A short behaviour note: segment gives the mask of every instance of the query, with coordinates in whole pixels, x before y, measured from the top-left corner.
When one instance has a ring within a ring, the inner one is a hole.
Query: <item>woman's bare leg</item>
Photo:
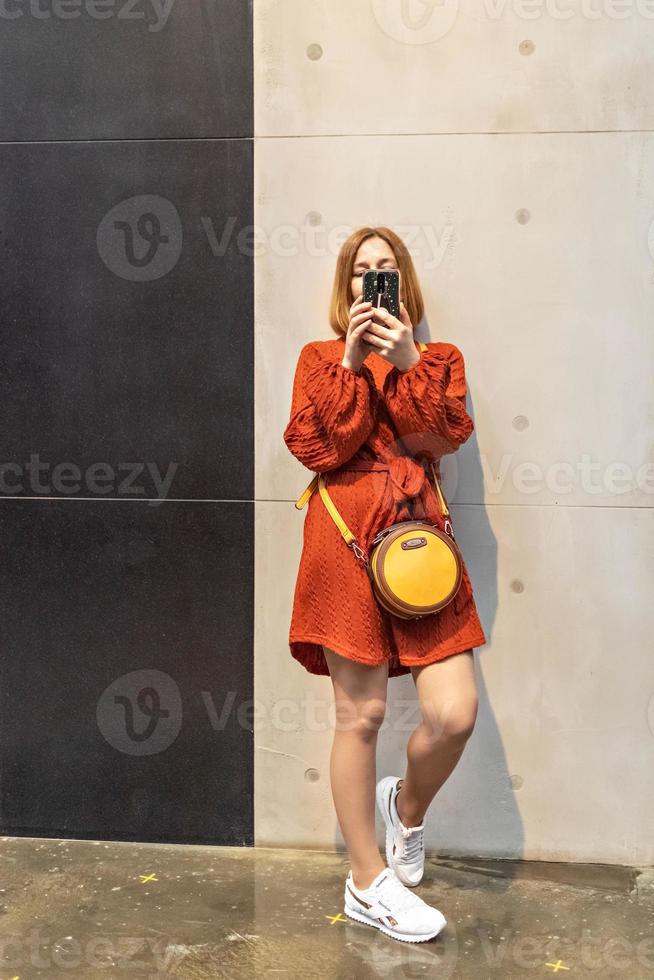
[[[376,876],[386,865],[381,857],[376,838],[375,823],[376,752],[378,731],[385,715],[388,672],[388,665],[369,667],[350,660],[323,646],[334,689],[335,703],[335,729],[330,761],[330,779],[336,813],[349,856],[354,884],[363,889],[368,887]]]
[[[417,826],[421,823],[433,798],[455,768],[475,724],[478,706],[478,701],[472,649],[459,654],[451,656],[439,662],[411,669],[419,697],[422,721],[411,734],[407,747],[407,769],[396,799],[398,814],[405,827]]]

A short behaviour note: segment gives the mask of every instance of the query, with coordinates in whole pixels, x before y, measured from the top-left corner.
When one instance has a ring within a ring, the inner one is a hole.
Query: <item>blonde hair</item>
[[[413,262],[410,254],[401,238],[387,226],[380,227],[363,227],[354,231],[342,245],[337,258],[329,312],[329,321],[332,328],[339,336],[345,336],[350,322],[351,294],[351,283],[356,255],[362,243],[369,238],[378,237],[384,240],[392,249],[396,259],[401,281],[401,297],[414,328],[422,319],[424,314],[424,301]]]

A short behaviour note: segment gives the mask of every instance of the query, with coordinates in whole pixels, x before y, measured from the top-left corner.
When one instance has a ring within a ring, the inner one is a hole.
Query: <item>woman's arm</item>
[[[385,378],[383,397],[400,437],[415,436],[422,440],[429,433],[426,446],[436,457],[455,452],[469,437],[474,429],[473,421],[466,411],[466,386],[464,357],[457,347],[436,349],[433,344],[426,351],[422,351],[420,361],[403,373],[393,366]]]
[[[358,373],[346,368],[340,362],[324,358],[313,341],[302,347],[295,372],[290,418],[283,435],[284,440],[291,453],[306,467],[317,472],[322,472],[339,467],[352,457],[369,436],[374,425],[379,397],[369,368],[364,364]]]

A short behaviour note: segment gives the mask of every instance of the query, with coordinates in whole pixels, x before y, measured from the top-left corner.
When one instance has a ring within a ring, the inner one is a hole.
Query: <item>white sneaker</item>
[[[408,828],[404,826],[399,817],[395,802],[401,777],[389,776],[381,779],[376,785],[376,796],[377,804],[386,826],[386,858],[388,866],[394,870],[402,883],[410,887],[416,886],[423,879],[425,859],[424,838],[424,822],[417,826]]]
[[[351,870],[346,878],[344,911],[347,916],[365,924],[371,925],[393,938],[407,942],[423,942],[436,936],[446,924],[446,919],[440,911],[424,902],[418,895],[412,892],[401,883],[392,868],[386,867],[379,873],[368,888],[360,889],[354,886]]]

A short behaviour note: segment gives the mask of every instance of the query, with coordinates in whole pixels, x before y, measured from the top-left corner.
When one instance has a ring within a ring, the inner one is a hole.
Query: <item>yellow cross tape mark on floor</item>
[[[150,881],[158,881],[158,879],[155,874],[152,874],[148,875],[139,875],[140,879],[141,879],[142,883],[146,883]]]
[[[546,963],[545,966],[553,968],[553,972],[558,972],[559,969],[564,970],[570,970],[570,967],[564,966],[561,960],[559,960],[555,963]]]
[[[332,916],[326,915],[325,917],[331,920],[331,924],[334,924],[336,922],[341,921],[346,922],[347,920],[343,917],[341,913],[339,912],[336,916]]]

